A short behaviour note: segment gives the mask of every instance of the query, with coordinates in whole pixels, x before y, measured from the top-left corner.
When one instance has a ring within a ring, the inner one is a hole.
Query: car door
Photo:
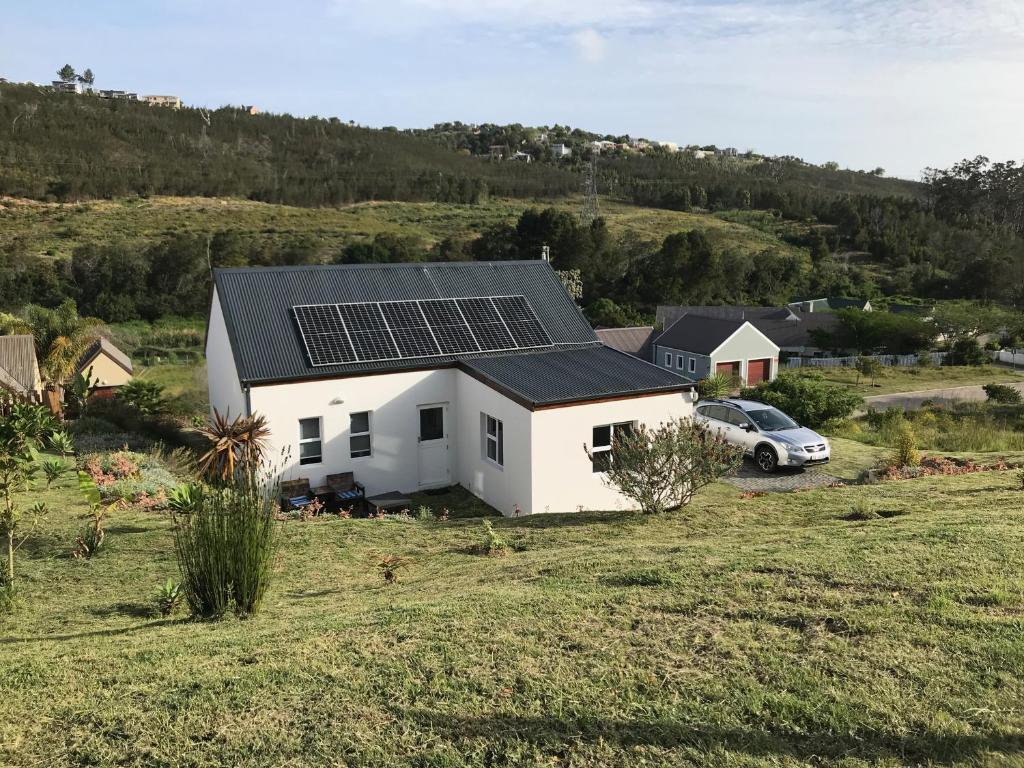
[[[752,452],[758,441],[759,437],[758,431],[747,414],[735,408],[728,408],[727,418],[730,428],[730,441],[743,446],[748,452]]]

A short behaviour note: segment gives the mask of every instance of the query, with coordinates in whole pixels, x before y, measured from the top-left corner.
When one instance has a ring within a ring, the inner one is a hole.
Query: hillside
[[[152,197],[91,201],[74,204],[49,203],[0,197],[0,250],[17,242],[32,255],[65,259],[82,245],[121,242],[149,245],[175,235],[208,235],[228,231],[254,233],[263,241],[277,245],[296,238],[313,238],[324,259],[329,259],[349,243],[385,233],[419,240],[427,250],[446,238],[472,238],[497,225],[512,225],[527,207],[552,207],[575,215],[581,203],[577,197],[543,200],[492,199],[475,205],[404,202],[367,202],[328,208],[306,208],[227,198],[175,197]],[[614,236],[632,232],[645,239],[659,242],[671,233],[695,230],[705,232],[719,249],[732,248],[751,255],[769,248],[796,255],[799,250],[762,229],[704,214],[638,207],[627,203],[602,201],[601,212]]]

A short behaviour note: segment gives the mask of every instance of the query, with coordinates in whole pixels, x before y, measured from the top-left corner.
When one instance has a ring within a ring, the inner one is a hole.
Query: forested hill
[[[8,84],[0,86],[0,195],[60,201],[139,195],[219,196],[303,206],[327,206],[369,200],[424,201],[474,203],[487,197],[552,198],[579,192],[581,167],[592,156],[588,143],[599,135],[565,127],[527,129],[520,126],[467,126],[457,123],[422,130],[372,129],[353,126],[334,118],[296,118],[289,115],[251,114],[235,108],[163,110],[142,104],[55,92],[32,86]],[[643,152],[602,151],[597,168],[599,191],[642,205],[680,210],[773,209],[790,218],[806,218],[831,199],[848,194],[901,198],[918,197],[922,185],[869,173],[811,166],[794,158],[737,158],[701,160],[688,153],[669,153],[651,147]],[[491,146],[529,154],[534,162],[494,161],[488,154]],[[549,148],[561,142],[573,148],[572,156],[555,162]]]
[[[214,110],[153,108],[143,104],[52,92],[38,87],[6,84],[0,87],[0,194],[35,199],[72,200],[133,195],[225,196],[305,206],[333,205],[371,199],[473,203],[488,195],[507,197],[555,197],[579,190],[578,176],[560,167],[508,163],[497,164],[451,151],[427,139],[397,132],[354,127],[334,118],[296,118],[289,115],[251,115],[239,109],[225,108]]]

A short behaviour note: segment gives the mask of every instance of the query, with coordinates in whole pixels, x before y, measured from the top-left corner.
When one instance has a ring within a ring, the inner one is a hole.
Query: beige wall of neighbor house
[[[130,382],[134,376],[110,357],[106,352],[101,349],[81,367],[84,374],[91,369],[91,376],[90,385],[94,387],[118,387]]]
[[[605,484],[605,474],[593,472],[593,466],[584,449],[584,444],[593,449],[593,427],[629,422],[655,427],[670,420],[692,417],[694,407],[691,392],[676,392],[668,394],[651,395],[536,410],[532,415],[533,475],[530,512],[571,512],[579,510],[617,510],[634,508],[633,503]]]

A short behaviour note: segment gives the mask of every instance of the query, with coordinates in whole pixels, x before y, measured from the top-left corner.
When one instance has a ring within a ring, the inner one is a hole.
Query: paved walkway
[[[837,482],[844,482],[839,478],[828,473],[828,465],[800,469],[784,468],[772,474],[766,474],[758,470],[752,459],[745,458],[740,467],[722,480],[745,491],[774,493],[775,492],[787,492],[827,487]]]
[[[986,401],[986,395],[981,385],[974,385],[940,389],[935,389],[871,396],[865,398],[865,407],[876,410],[883,410],[894,407],[906,410],[918,410],[926,400],[938,403],[950,403],[958,401]],[[1009,383],[1024,395],[1024,382]]]

